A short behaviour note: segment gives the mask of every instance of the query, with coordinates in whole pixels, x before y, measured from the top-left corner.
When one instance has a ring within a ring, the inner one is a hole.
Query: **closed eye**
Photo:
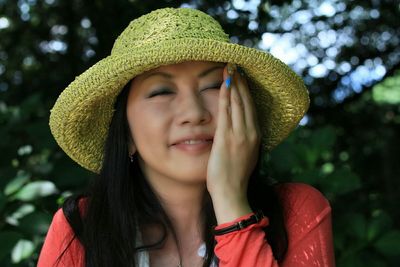
[[[220,83],[216,83],[207,87],[204,89],[202,90],[211,89],[220,89],[222,82],[218,82]]]
[[[160,95],[168,95],[174,93],[174,92],[167,88],[162,88],[160,89],[155,91],[151,93],[148,97],[149,98],[154,97]],[[218,83],[213,84],[201,90],[202,91],[210,89],[215,89],[219,90],[221,86],[222,82],[218,82]]]
[[[171,93],[173,92],[167,89],[159,89],[161,90],[157,90],[149,95],[148,98],[154,97],[158,95],[166,95]]]

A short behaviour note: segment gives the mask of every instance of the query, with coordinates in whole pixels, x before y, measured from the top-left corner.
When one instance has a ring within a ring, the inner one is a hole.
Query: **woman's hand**
[[[247,188],[249,178],[256,164],[261,137],[256,115],[254,104],[249,91],[245,78],[235,71],[231,77],[230,88],[228,89],[225,81],[220,88],[217,128],[215,134],[208,164],[207,175],[207,188],[212,198],[215,212],[219,224],[233,220],[241,216],[251,212],[247,198]],[[228,78],[228,70],[225,66],[224,73],[224,81]]]

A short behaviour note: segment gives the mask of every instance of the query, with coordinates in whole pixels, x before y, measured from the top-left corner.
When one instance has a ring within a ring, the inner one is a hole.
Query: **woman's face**
[[[213,141],[204,142],[197,144],[175,144],[181,139],[212,139],[216,128],[218,109],[219,90],[223,80],[224,63],[192,61],[177,64],[162,66],[137,76],[132,81],[128,97],[127,110],[127,116],[132,138],[134,143],[130,151],[138,153],[140,165],[147,178],[152,179],[171,179],[177,182],[192,183],[205,182],[207,169],[207,165]]]

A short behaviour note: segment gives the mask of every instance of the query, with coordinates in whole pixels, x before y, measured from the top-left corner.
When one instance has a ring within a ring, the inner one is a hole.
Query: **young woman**
[[[98,174],[93,180],[86,194],[69,198],[54,216],[39,258],[38,266],[136,266],[140,267],[213,266],[227,267],[314,266],[334,266],[331,224],[331,209],[328,202],[319,191],[310,186],[298,183],[278,184],[260,174],[261,158],[288,135],[298,123],[308,108],[309,101],[307,92],[301,79],[284,64],[267,53],[231,43],[219,24],[211,17],[197,10],[184,8],[177,9],[167,8],[154,11],[133,21],[116,40],[110,56],[100,61],[78,77],[62,92],[51,112],[50,125],[53,135],[62,149],[80,165]]]

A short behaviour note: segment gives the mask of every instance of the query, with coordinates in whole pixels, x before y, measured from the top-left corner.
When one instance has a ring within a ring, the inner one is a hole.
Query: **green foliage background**
[[[75,77],[110,52],[114,40],[131,19],[159,7],[189,5],[207,12],[219,20],[234,41],[256,47],[267,31],[285,37],[290,32],[296,43],[302,43],[309,53],[305,57],[306,62],[335,63],[322,75],[316,74],[312,64],[306,64],[300,69],[296,64],[300,59],[292,64],[298,73],[303,76],[309,88],[312,101],[307,120],[283,143],[264,159],[264,170],[277,180],[306,182],[320,189],[330,201],[333,209],[333,228],[337,266],[396,266],[400,259],[400,213],[398,208],[400,183],[400,141],[400,76],[399,69],[400,55],[399,4],[392,1],[321,1],[317,0],[301,1],[150,1],[17,0],[0,0],[0,262],[0,266],[35,266],[45,235],[54,213],[68,195],[83,190],[92,174],[72,162],[55,143],[48,128],[49,111],[60,93]],[[384,67],[384,75],[357,83],[361,70]],[[338,34],[336,40],[327,44],[323,39],[330,29]],[[312,14],[311,18],[293,21],[293,14]],[[328,2],[336,11],[331,14],[321,7]]]

